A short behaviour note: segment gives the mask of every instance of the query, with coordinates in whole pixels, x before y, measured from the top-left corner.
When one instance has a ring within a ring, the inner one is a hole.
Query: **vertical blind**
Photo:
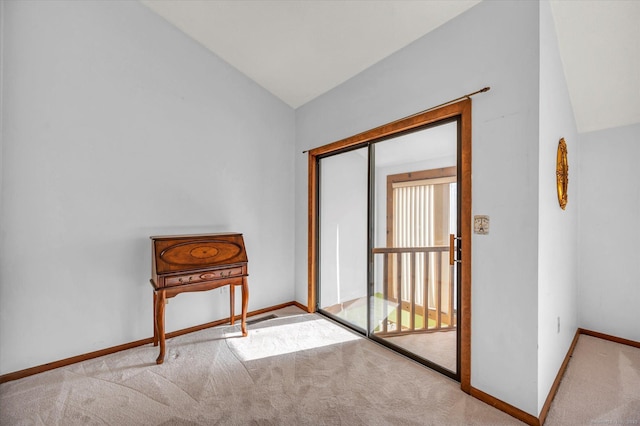
[[[442,178],[394,183],[392,187],[393,211],[393,246],[398,248],[443,246],[447,244],[449,233],[455,232],[455,214],[456,190],[455,177]],[[415,258],[415,282],[423,282],[428,270],[428,304],[430,309],[434,309],[441,305],[446,313],[449,302],[449,287],[450,283],[447,256],[440,258],[440,265],[436,265],[438,257],[436,253],[429,253],[427,259],[423,254]],[[401,271],[402,288],[401,301],[410,302],[411,294],[411,258],[414,254],[402,254]],[[425,307],[425,297],[422,286],[415,286],[415,304]],[[436,302],[436,286],[437,268],[440,268],[442,284],[441,303]],[[397,262],[393,262],[393,278],[398,276],[395,270]],[[398,299],[398,295],[394,294],[394,298]],[[431,267],[427,268],[427,261]]]

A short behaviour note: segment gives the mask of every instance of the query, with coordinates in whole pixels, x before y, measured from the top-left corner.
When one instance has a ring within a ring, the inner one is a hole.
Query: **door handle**
[[[460,240],[461,238],[460,237],[456,237],[455,234],[450,234],[449,237],[449,265],[452,266],[456,263],[454,262],[460,262],[460,260],[455,259],[455,240]]]

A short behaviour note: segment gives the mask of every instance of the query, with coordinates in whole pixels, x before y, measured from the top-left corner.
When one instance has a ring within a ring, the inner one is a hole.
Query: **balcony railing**
[[[373,254],[382,256],[382,294],[376,293],[377,298],[381,298],[383,303],[377,303],[377,326],[374,332],[381,336],[399,335],[420,332],[431,332],[455,329],[457,321],[455,298],[454,271],[448,260],[449,246],[429,247],[373,248]]]

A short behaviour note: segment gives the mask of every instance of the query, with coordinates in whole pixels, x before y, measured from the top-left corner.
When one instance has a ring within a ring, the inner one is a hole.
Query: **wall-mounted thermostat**
[[[477,234],[485,235],[489,233],[489,227],[490,221],[488,215],[474,215],[474,233]]]

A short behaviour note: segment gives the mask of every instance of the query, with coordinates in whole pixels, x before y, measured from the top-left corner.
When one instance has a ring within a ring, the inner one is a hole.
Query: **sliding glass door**
[[[372,300],[373,320],[369,332],[372,337],[449,375],[457,378],[458,364],[458,327],[457,278],[454,266],[450,265],[450,235],[458,233],[457,146],[457,121],[444,124],[372,144],[374,173],[373,186],[374,208],[372,213],[373,233],[373,289]]]
[[[319,311],[372,339],[460,381],[462,391],[471,392],[471,141],[471,99],[461,100],[400,119],[309,151],[309,187],[308,312]]]
[[[459,226],[458,179],[458,120],[451,119],[409,133],[370,142],[364,146],[318,158],[317,164],[318,194],[318,293],[317,308],[323,313],[400,352],[455,378],[459,378],[458,349],[459,345],[458,322],[458,283],[456,269],[450,263],[450,235],[456,235]]]

